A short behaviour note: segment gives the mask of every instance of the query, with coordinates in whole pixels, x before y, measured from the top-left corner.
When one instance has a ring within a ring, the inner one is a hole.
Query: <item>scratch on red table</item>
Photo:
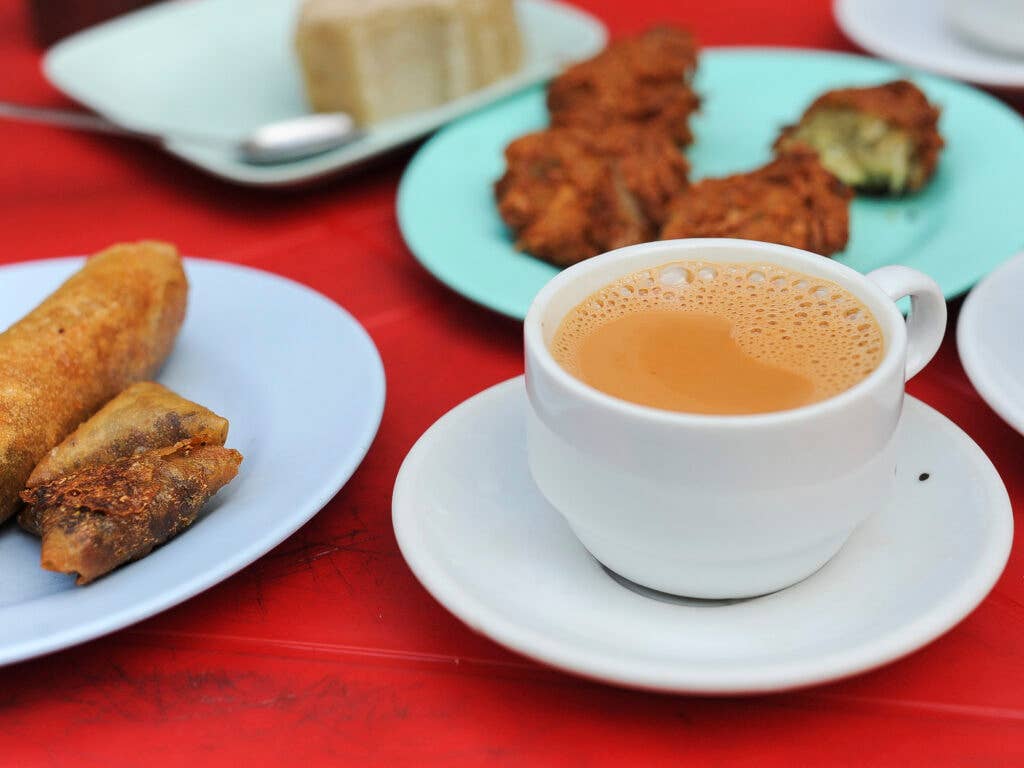
[[[574,685],[580,682],[556,670],[518,659],[503,660],[404,650],[363,647],[337,643],[305,642],[273,638],[261,638],[222,634],[133,629],[125,633],[140,640],[162,645],[167,643],[184,648],[200,648],[235,654],[331,660],[380,661],[415,667],[433,666],[460,673],[479,674],[512,674],[517,678],[545,678],[551,681]],[[918,714],[1008,722],[1024,722],[1024,710],[1013,708],[906,698],[878,697],[838,692],[815,692],[809,691],[759,697],[743,700],[749,703],[758,702],[775,706],[819,709],[822,704],[855,712],[863,711],[875,714],[881,711],[896,715]],[[719,699],[723,703],[735,700]]]
[[[512,659],[508,660],[404,650],[356,646],[347,644],[300,641],[277,638],[244,636],[201,632],[186,632],[171,630],[151,630],[144,628],[133,628],[122,634],[153,642],[167,641],[175,646],[214,649],[221,652],[322,659],[329,658],[348,658],[360,660],[375,660],[411,664],[416,666],[437,665],[465,671],[498,670],[513,670],[543,676],[557,677],[572,682],[576,681],[555,670],[547,669],[527,660]]]

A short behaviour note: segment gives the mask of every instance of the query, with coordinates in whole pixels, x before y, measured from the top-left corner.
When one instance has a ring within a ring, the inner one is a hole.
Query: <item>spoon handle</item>
[[[5,119],[44,124],[71,129],[133,138],[162,146],[172,137],[195,143],[210,144],[221,146],[235,144],[230,139],[209,136],[177,133],[173,136],[152,131],[129,128],[95,114],[72,110],[44,107],[36,107],[0,101],[0,119]]]
[[[97,115],[77,111],[52,108],[35,107],[4,102],[0,102],[0,118],[45,124],[74,129],[133,137],[152,141],[161,142],[163,137],[150,133],[126,128]]]
[[[9,119],[132,138],[165,147],[170,140],[212,146],[229,150],[241,161],[256,164],[275,164],[304,158],[338,148],[361,138],[363,134],[355,125],[351,117],[344,113],[311,114],[266,124],[257,129],[242,140],[178,131],[167,133],[126,127],[98,115],[80,111],[30,106],[0,101],[0,119]]]

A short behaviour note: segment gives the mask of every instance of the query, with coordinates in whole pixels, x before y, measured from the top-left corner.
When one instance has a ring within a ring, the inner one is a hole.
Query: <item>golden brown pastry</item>
[[[29,505],[21,514],[24,527],[42,532],[41,564],[46,570],[78,574],[77,584],[85,584],[126,562],[140,558],[189,526],[208,499],[236,476],[242,457],[237,451],[204,444],[194,438],[175,445],[87,468],[69,476],[25,490],[20,497]]]
[[[813,102],[797,124],[784,129],[774,145],[778,154],[809,149],[816,151],[824,166],[846,184],[860,191],[899,194],[920,189],[933,175],[944,142],[938,131],[939,109],[929,103],[926,96],[912,82],[900,80],[873,87],[840,89],[824,93]]]
[[[553,128],[522,136],[506,148],[507,171],[495,186],[499,212],[516,237],[517,248],[563,267],[618,247],[653,239],[665,218],[669,199],[687,184],[688,164],[671,139],[660,131],[620,123],[598,132],[577,128]]]
[[[671,203],[668,219],[661,233],[661,239],[705,237],[729,237],[779,243],[828,256],[846,247],[849,233],[849,203],[853,193],[821,165],[812,153],[783,156],[752,172],[725,177],[704,179],[683,190]]]
[[[657,128],[664,131],[680,145],[686,145],[693,141],[688,119],[699,107],[699,99],[689,84],[696,67],[698,47],[691,34],[684,30],[662,26],[612,44],[594,58],[574,65],[552,81],[547,94],[547,103],[553,126],[574,126],[599,130],[611,125],[621,123]]]
[[[10,516],[18,505],[18,495],[38,461],[95,410],[133,382],[152,377],[170,351],[184,317],[188,286],[180,258],[174,246],[154,242],[116,245],[89,259],[85,265],[28,315],[0,335],[0,522]]]
[[[47,454],[35,468],[26,483],[27,487],[43,484],[71,474],[87,466],[101,464],[154,449],[167,447],[186,439],[195,438],[206,444],[223,445],[227,437],[229,424],[226,419],[154,382],[140,382],[130,386],[110,401]]]

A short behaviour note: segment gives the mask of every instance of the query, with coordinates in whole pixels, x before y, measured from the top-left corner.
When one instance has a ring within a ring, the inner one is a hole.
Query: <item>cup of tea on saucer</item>
[[[927,364],[942,342],[947,312],[941,290],[930,277],[906,267],[888,266],[865,275],[819,255],[781,245],[733,239],[691,239],[638,244],[613,251],[565,269],[539,291],[524,326],[528,400],[527,455],[530,472],[540,492],[563,517],[588,551],[609,570],[648,589],[710,600],[770,594],[805,579],[829,561],[864,520],[891,500],[897,471],[893,439],[901,413],[905,382]],[[912,309],[906,320],[895,302],[909,295]]]

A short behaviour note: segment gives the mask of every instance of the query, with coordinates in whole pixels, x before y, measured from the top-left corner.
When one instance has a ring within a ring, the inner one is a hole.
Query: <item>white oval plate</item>
[[[1024,350],[1021,333],[1024,323],[1024,252],[1005,263],[976,286],[962,305],[957,328],[957,345],[960,358],[969,379],[986,403],[1005,421],[1024,435]]]
[[[536,491],[525,461],[526,392],[521,376],[485,391],[447,413],[421,437],[402,464],[393,496],[393,523],[403,556],[424,587],[460,620],[508,648],[567,671],[623,686],[683,693],[740,694],[774,691],[826,682],[874,668],[912,652],[952,628],[985,597],[1004,568],[1012,542],[1013,519],[1007,493],[993,465],[972,440],[939,413],[909,396],[897,435],[899,490],[891,505],[872,516],[825,567],[802,583],[771,595],[744,601],[698,601],[637,593],[610,577],[582,546],[559,515]]]
[[[991,87],[1016,89],[1024,87],[1024,59],[992,52],[970,44],[957,35],[945,20],[942,0],[835,0],[833,10],[837,23],[845,34],[860,47],[880,57],[945,76]]]
[[[215,497],[192,527],[142,560],[126,565],[90,585],[76,588],[73,577],[41,570],[39,541],[9,520],[0,531],[0,664],[14,662],[67,647],[121,628],[179,603],[235,573],[277,545],[317,513],[345,483],[364,457],[379,427],[385,396],[384,370],[374,344],[359,324],[343,309],[311,289],[284,278],[245,267],[188,258],[186,265],[190,288],[187,316],[175,348],[157,379],[175,391],[210,408],[231,421],[227,444],[245,455],[238,477]],[[23,263],[0,268],[0,328],[5,328],[29,311],[83,263],[79,258]]]
[[[77,101],[122,125],[161,132],[215,136],[235,140],[267,123],[308,113],[292,39],[299,0],[198,0],[194,2],[162,2],[67,37],[47,52],[42,65],[49,82]],[[525,59],[519,73],[440,107],[409,114],[370,127],[362,138],[336,150],[281,165],[252,165],[239,161],[230,149],[177,139],[165,146],[168,152],[212,174],[237,183],[259,186],[288,186],[339,173],[432,132],[449,121],[553,75],[571,61],[591,56],[602,48],[607,36],[603,24],[590,14],[552,0],[517,0],[517,12],[525,48]]]

